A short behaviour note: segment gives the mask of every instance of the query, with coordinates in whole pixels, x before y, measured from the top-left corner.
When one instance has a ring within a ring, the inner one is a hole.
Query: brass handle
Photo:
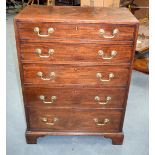
[[[44,95],[40,95],[39,97],[42,102],[46,104],[51,104],[58,98],[55,96],[51,96],[51,101],[45,101],[45,96]]]
[[[103,119],[105,120],[100,121],[96,118],[93,119],[97,126],[102,126],[106,125],[110,123],[110,120],[107,118]]]
[[[57,120],[58,122],[58,118],[56,117],[53,118],[52,122],[49,122],[49,121],[47,117],[43,117],[42,119],[41,117],[41,121],[48,125],[52,125],[53,126],[54,125]]]
[[[54,55],[54,50],[53,49],[49,49],[48,54],[49,55],[41,55],[42,53],[41,49],[37,48],[35,51],[37,55],[38,54],[40,58],[49,58],[53,53]]]
[[[50,34],[54,33],[54,28],[48,28],[47,32],[49,33],[46,35],[42,35],[41,36],[39,27],[35,27],[34,30],[35,33],[40,37],[46,37],[50,36]]]
[[[41,72],[37,72],[37,76],[41,77],[42,80],[54,80],[56,75],[55,72],[51,72],[48,78],[46,77],[42,77],[45,75]]]
[[[110,57],[106,57],[103,55],[105,55],[103,50],[99,50],[98,53],[98,55],[102,57],[102,59],[111,59],[117,55],[117,51],[113,50],[112,52],[111,50],[111,53]]]
[[[112,32],[112,35],[108,35],[104,34],[106,33],[104,29],[100,29],[99,32],[100,36],[105,38],[108,39],[106,38],[110,39],[115,37],[119,32],[119,30],[118,29],[114,29]]]
[[[108,79],[103,79],[102,74],[101,73],[97,73],[96,76],[96,77],[100,79],[100,81],[105,82],[112,81],[110,80],[114,78],[114,74],[113,73],[109,73],[108,75]]]
[[[99,96],[95,96],[95,102],[96,100],[99,104],[104,105],[108,104],[108,103],[111,99],[111,97],[109,96],[106,97],[106,101],[102,102],[100,102],[100,97]]]

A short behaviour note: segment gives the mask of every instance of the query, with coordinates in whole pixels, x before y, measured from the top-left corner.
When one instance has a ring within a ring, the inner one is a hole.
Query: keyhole
[[[76,95],[77,94],[77,90],[73,90],[74,94]]]
[[[74,71],[77,71],[79,69],[75,68],[74,67]]]

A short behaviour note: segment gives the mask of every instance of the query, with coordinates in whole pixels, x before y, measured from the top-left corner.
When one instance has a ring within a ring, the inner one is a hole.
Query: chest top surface
[[[71,22],[90,23],[102,23],[121,24],[133,24],[138,23],[138,21],[131,13],[128,9],[124,8],[103,8],[91,7],[65,6],[39,6],[31,5],[33,6],[28,6],[19,13],[15,18],[18,21],[28,21],[33,22],[37,21],[46,22]]]

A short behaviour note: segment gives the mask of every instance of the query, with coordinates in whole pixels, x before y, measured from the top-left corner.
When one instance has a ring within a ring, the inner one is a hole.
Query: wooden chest
[[[26,137],[27,143],[32,144],[37,143],[37,138],[42,136],[63,135],[99,135],[112,139],[112,144],[122,144],[124,136],[122,131],[131,75],[134,54],[137,36],[138,22],[130,12],[125,8],[86,8],[82,7],[34,6],[28,6],[17,15],[14,21],[19,64],[24,103],[27,124]]]

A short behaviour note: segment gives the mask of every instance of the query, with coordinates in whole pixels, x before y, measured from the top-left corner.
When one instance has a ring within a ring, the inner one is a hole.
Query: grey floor
[[[66,137],[55,137],[57,136],[40,138],[39,137],[37,145],[30,145],[26,144],[24,135],[26,127],[23,107],[18,68],[17,63],[17,59],[15,43],[14,35],[13,22],[13,16],[9,15],[7,17],[7,81],[7,155],[36,155],[61,155],[59,154],[68,155],[148,155],[148,120],[148,82],[149,76],[139,72],[133,71],[128,103],[124,125],[124,131],[125,135],[124,144],[120,146],[111,145],[111,140],[100,137],[91,137],[87,136],[81,137],[76,136]]]

